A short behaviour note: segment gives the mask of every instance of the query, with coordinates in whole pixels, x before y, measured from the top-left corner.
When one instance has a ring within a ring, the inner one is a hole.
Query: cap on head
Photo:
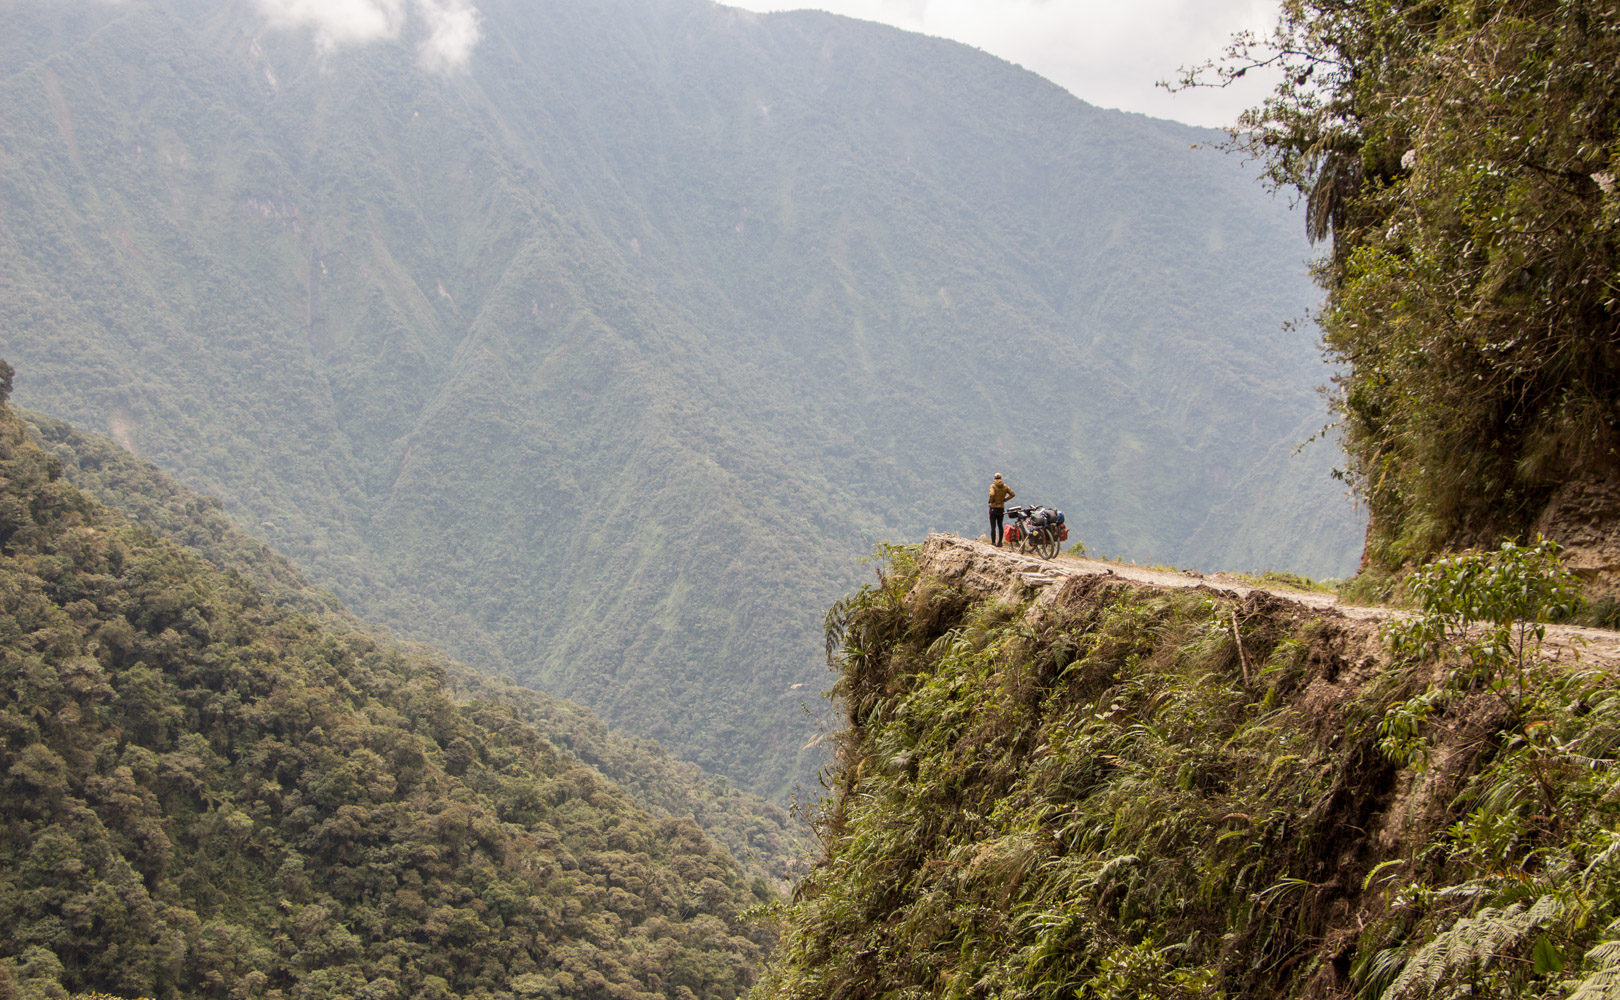
[[[998,480],[1002,478],[1001,474],[998,472],[993,474],[993,479]]]

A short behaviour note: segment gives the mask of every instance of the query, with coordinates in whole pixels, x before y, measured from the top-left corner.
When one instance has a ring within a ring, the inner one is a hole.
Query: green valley
[[[1285,330],[1313,301],[1297,216],[1201,130],[1093,108],[1035,76],[963,46],[811,12],[763,16],[687,0],[481,2],[481,39],[462,70],[425,69],[408,43],[323,47],[307,31],[276,28],[248,3],[146,0],[107,4],[20,0],[0,15],[0,353],[18,367],[17,401],[113,438],[205,495],[363,616],[490,672],[590,705],[610,724],[778,802],[814,785],[822,754],[820,612],[858,579],[860,558],[879,540],[979,530],[989,472],[1004,471],[1023,497],[1058,504],[1093,549],[1151,561],[1340,575],[1353,568],[1362,525],[1328,472],[1332,446],[1291,453],[1327,419],[1314,390],[1330,378],[1307,334]]]
[[[92,988],[126,995],[212,997],[735,997],[744,994],[770,941],[742,912],[774,896],[764,876],[749,876],[686,815],[655,815],[527,721],[523,701],[464,691],[442,657],[380,638],[343,619],[317,594],[303,593],[285,566],[223,530],[204,549],[246,560],[228,570],[89,499],[62,478],[63,463],[34,444],[13,412],[0,404],[0,789],[6,804],[0,824],[0,996],[33,998]],[[206,543],[219,515],[193,497],[189,531]],[[176,513],[165,497],[145,493],[146,513]],[[279,576],[279,585],[259,589],[249,579]],[[662,765],[651,759],[631,766],[653,775]]]
[[[385,2],[367,33],[267,0],[16,0],[0,11],[0,357],[0,462],[0,999],[441,1000],[1606,1000],[1620,995],[1620,636],[1620,585],[1620,12],[1596,0],[1286,0],[1273,35],[1238,34],[1224,61],[1187,76],[1215,84],[1281,66],[1280,84],[1229,136],[1091,107],[1037,77],[965,46],[811,11],[759,15],[697,0]],[[1030,501],[1059,505],[1088,551],[1044,559],[975,541],[992,470]]]
[[[420,663],[442,675],[447,690],[459,698],[496,703],[532,725],[554,745],[603,775],[642,807],[660,816],[689,817],[737,860],[750,878],[763,878],[773,890],[784,890],[804,863],[799,824],[780,809],[674,757],[656,742],[613,731],[588,709],[471,669],[419,644],[411,650]],[[220,571],[243,578],[278,607],[309,616],[331,631],[371,634],[379,631],[352,616],[332,594],[310,584],[288,560],[234,526],[216,498],[199,496],[106,439],[80,432],[65,422],[23,411],[20,415],[36,441],[65,478],[91,498],[126,515],[140,527],[197,555]]]

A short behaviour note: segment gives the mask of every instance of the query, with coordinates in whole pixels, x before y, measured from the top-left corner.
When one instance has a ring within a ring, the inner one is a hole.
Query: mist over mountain
[[[879,541],[980,530],[987,479],[1001,470],[1024,498],[1064,507],[1076,536],[1101,553],[1180,565],[1340,574],[1352,568],[1362,525],[1326,472],[1336,457],[1326,444],[1293,453],[1326,419],[1314,389],[1327,379],[1310,332],[1284,329],[1314,302],[1299,222],[1205,131],[1089,107],[1046,81],[967,47],[813,12],[761,16],[691,0],[561,0],[399,5],[372,27],[289,21],[271,5],[164,0],[80,4],[21,0],[0,14],[0,354],[17,365],[17,402],[104,432],[203,491],[360,612],[469,661],[591,705],[606,718],[765,795],[781,796],[814,773],[822,611],[862,575],[857,559]]]

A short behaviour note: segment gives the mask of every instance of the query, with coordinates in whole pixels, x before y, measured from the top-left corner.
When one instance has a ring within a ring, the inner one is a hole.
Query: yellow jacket
[[[1002,480],[998,479],[992,481],[989,491],[989,507],[994,508],[1003,508],[1006,501],[1015,497],[1014,491]]]

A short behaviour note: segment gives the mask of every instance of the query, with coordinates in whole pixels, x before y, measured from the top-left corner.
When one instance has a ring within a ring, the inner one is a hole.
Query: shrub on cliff
[[[1329,295],[1321,316],[1327,353],[1343,371],[1333,391],[1351,458],[1348,476],[1371,510],[1367,555],[1372,568],[1391,570],[1423,562],[1442,550],[1526,534],[1555,491],[1575,481],[1615,482],[1620,465],[1620,360],[1613,339],[1620,304],[1620,10],[1606,0],[1396,0],[1287,0],[1271,38],[1240,36],[1218,74],[1228,80],[1263,65],[1282,69],[1276,95],[1243,116],[1233,132],[1236,144],[1262,156],[1274,184],[1295,190],[1306,203],[1311,238],[1332,238],[1318,275]]]

